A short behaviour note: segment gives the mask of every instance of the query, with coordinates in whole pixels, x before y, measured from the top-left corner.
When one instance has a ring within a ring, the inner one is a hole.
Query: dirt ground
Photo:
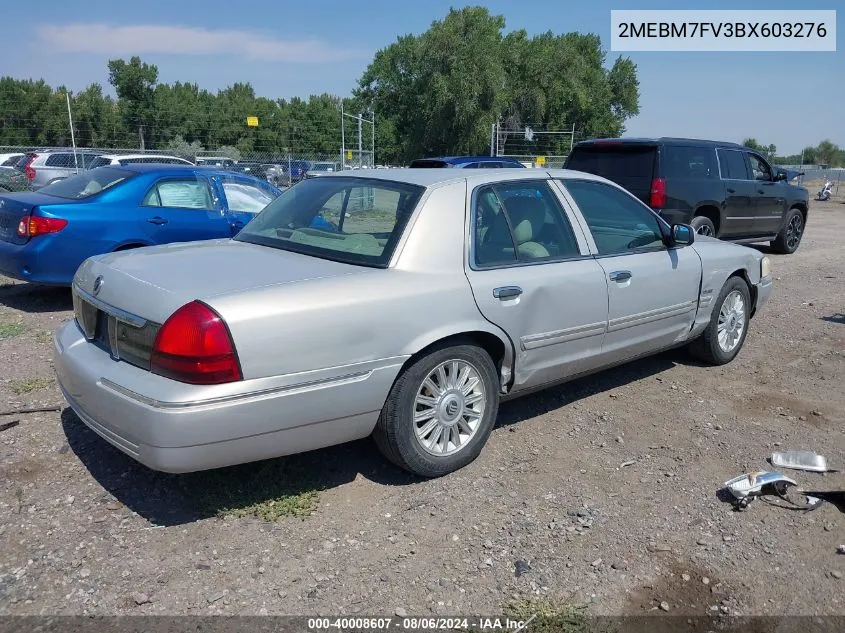
[[[139,466],[90,432],[64,404],[52,373],[50,331],[72,316],[69,293],[0,280],[0,409],[60,405],[61,411],[0,417],[0,424],[20,420],[19,425],[0,432],[0,614],[498,614],[515,597],[586,605],[593,614],[845,614],[845,556],[836,552],[845,541],[845,504],[828,503],[809,513],[757,501],[738,513],[717,494],[727,478],[765,468],[771,451],[790,448],[820,451],[834,467],[845,468],[845,203],[813,203],[804,243],[794,256],[773,256],[775,295],[753,322],[744,348],[734,363],[717,369],[696,364],[678,350],[503,405],[498,425],[477,462],[438,481],[418,481],[386,464],[369,441],[260,464],[195,475],[164,475]],[[792,473],[807,490],[845,491],[845,474]]]

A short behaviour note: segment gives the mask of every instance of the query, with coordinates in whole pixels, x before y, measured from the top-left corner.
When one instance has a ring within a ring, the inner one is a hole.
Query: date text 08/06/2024
[[[412,631],[455,630],[497,630],[517,632],[523,630],[529,622],[507,618],[484,617],[468,618],[453,617],[449,618],[426,617],[378,618],[356,617],[327,617],[323,618],[309,618],[307,624],[308,631],[368,631],[391,630],[399,629]]]

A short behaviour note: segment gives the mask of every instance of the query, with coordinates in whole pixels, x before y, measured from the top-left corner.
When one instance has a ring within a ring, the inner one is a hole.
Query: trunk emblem
[[[103,278],[102,276],[98,276],[95,280],[94,282],[92,291],[95,296],[98,295],[102,287],[103,283]]]

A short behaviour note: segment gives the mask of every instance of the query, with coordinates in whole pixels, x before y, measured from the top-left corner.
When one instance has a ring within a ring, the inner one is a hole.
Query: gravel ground
[[[810,513],[797,512],[760,501],[737,513],[716,494],[728,477],[768,467],[764,458],[780,447],[821,451],[833,466],[845,467],[845,315],[845,205],[815,203],[801,250],[794,256],[774,256],[775,296],[753,323],[743,351],[735,362],[722,368],[700,367],[679,350],[503,405],[498,426],[480,458],[464,470],[435,481],[416,481],[385,463],[368,441],[260,464],[195,475],[164,475],[140,467],[91,433],[64,404],[52,374],[50,331],[72,316],[69,292],[8,282],[0,290],[0,401],[14,407],[61,405],[61,411],[0,417],[0,424],[20,420],[19,425],[0,432],[0,614],[496,614],[514,597],[584,605],[594,614],[845,614],[845,556],[836,553],[845,540],[844,507],[829,503]],[[845,474],[794,473],[800,484],[810,490],[845,491]]]

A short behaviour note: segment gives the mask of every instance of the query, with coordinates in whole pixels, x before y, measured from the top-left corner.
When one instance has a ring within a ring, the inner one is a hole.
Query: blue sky
[[[39,78],[77,90],[95,81],[107,86],[106,60],[136,54],[158,66],[160,81],[193,81],[213,91],[239,81],[250,81],[260,95],[276,98],[327,92],[347,95],[376,51],[392,42],[401,34],[422,32],[454,6],[481,4],[506,18],[507,30],[525,28],[529,33],[581,31],[598,33],[610,48],[610,9],[680,9],[678,2],[543,2],[539,0],[493,0],[470,2],[431,0],[416,2],[397,0],[326,0],[290,2],[286,0],[144,0],[140,2],[46,0],[38,4],[11,2],[2,9],[4,28],[0,75]],[[779,153],[793,153],[826,137],[845,147],[845,51],[838,36],[837,52],[773,53],[622,53],[637,62],[641,86],[641,114],[627,123],[627,135],[678,135],[737,141],[748,136],[777,145]],[[794,2],[767,0],[766,9],[834,9],[840,0]],[[709,1],[686,6],[699,9],[760,9],[761,3]],[[611,62],[619,53],[607,53]]]

